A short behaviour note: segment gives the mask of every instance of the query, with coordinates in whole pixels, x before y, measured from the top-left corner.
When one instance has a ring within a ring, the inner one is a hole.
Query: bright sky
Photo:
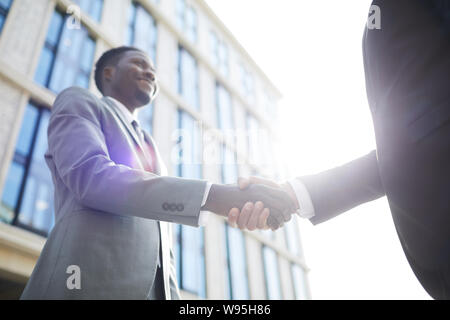
[[[344,163],[369,152],[375,148],[373,128],[365,92],[364,75],[362,56],[362,35],[371,0],[346,0],[342,1],[326,0],[206,0],[209,4],[258,64],[282,92],[284,97],[280,104],[283,143],[292,176],[315,173]],[[364,205],[321,225],[313,227],[307,220],[302,223],[302,239],[307,263],[310,268],[309,279],[313,299],[430,299],[415,277],[405,258],[396,234],[386,199],[382,199]]]

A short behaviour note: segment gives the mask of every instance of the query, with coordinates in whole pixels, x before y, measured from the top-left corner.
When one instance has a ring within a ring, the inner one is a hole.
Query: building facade
[[[277,103],[280,93],[203,0],[0,0],[0,295],[0,299],[13,299],[19,297],[53,225],[53,183],[43,156],[47,147],[46,132],[52,103],[60,91],[75,84],[98,94],[92,75],[93,64],[105,50],[122,45],[136,46],[147,52],[155,64],[160,85],[160,94],[153,104],[142,109],[139,114],[141,125],[154,136],[170,174],[182,177],[204,179],[217,183],[235,183],[238,176],[259,175],[277,179],[284,179],[282,159],[277,158]],[[201,228],[173,225],[174,243],[179,285],[184,299],[310,299],[307,277],[307,268],[301,246],[299,225],[296,217],[283,228],[275,232],[243,232],[228,226],[225,219],[211,214],[206,226]]]

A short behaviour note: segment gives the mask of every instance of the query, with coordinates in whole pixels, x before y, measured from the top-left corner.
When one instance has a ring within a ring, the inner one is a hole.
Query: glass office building
[[[123,45],[136,46],[148,53],[156,67],[160,84],[160,93],[155,102],[140,111],[139,118],[143,128],[153,135],[171,175],[188,178],[205,179],[215,183],[235,183],[238,176],[254,174],[279,179],[286,178],[281,159],[277,158],[277,100],[281,97],[278,90],[203,0],[39,0],[34,1],[0,0],[0,299],[13,299],[19,296],[54,225],[53,182],[44,157],[47,147],[47,128],[53,102],[58,93],[71,86],[80,86],[98,94],[92,75],[94,63],[106,49]],[[308,272],[300,240],[301,234],[296,217],[278,232],[249,232],[231,228],[223,218],[211,214],[205,227],[196,228],[173,224],[173,242],[179,286],[184,299],[309,299]]]

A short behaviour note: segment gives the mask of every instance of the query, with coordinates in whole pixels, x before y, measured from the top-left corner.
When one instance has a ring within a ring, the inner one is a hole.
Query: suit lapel
[[[161,221],[157,221],[160,231],[161,253],[163,276],[165,299],[169,300],[171,299],[170,284],[170,246],[171,240],[169,237],[169,225],[166,223]],[[128,123],[117,109],[114,102],[103,96],[102,100],[114,113],[121,122],[140,149],[139,151],[143,154],[143,145],[132,125]],[[153,148],[156,159],[156,174],[161,175],[161,174],[166,175],[167,171],[157,148],[152,137],[143,130],[142,129],[146,142]],[[142,162],[139,156],[137,155],[142,167],[146,167]]]
[[[126,121],[125,120],[123,115],[118,111],[116,105],[115,107],[114,102],[109,99],[103,96],[102,101],[103,101],[109,106],[120,120],[127,130],[128,132],[132,137],[137,146],[141,149],[142,152],[143,148],[143,147],[141,142],[136,132],[132,126],[131,124]]]
[[[167,170],[157,147],[152,137],[144,130],[143,129],[144,136],[146,141],[153,149],[156,159],[156,166],[157,166],[156,170],[158,175],[166,176],[167,174]]]

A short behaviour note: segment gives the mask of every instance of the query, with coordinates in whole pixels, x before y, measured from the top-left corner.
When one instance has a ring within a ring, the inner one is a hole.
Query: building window
[[[199,109],[199,94],[198,71],[197,62],[195,58],[187,51],[183,47],[179,46],[178,55],[178,92],[184,99],[188,105],[198,111]]]
[[[90,76],[94,57],[95,47],[95,42],[83,25],[80,29],[72,28],[67,28],[66,23],[68,16],[63,14],[58,11],[55,11],[52,18],[35,76],[35,81],[39,84],[48,88],[54,92],[58,93],[67,88],[74,85],[85,88],[89,88]]]
[[[271,120],[271,121],[276,122],[278,117],[276,105],[276,101],[274,97],[267,92],[269,91],[265,91],[264,93],[263,91],[263,101],[265,112],[267,115]]]
[[[272,174],[275,174],[275,161],[270,134],[267,128],[261,126],[259,121],[255,117],[248,112],[246,116],[247,132],[248,160],[251,165],[257,166],[261,169]]]
[[[73,2],[79,6],[81,10],[87,14],[96,21],[99,22],[101,21],[103,5],[103,0],[72,0]]]
[[[44,160],[44,155],[47,148],[47,129],[50,112],[46,109],[38,107],[31,102],[26,108],[21,129],[17,143],[13,161],[10,167],[2,200],[1,217],[8,222],[25,228],[46,236],[53,226],[53,185],[50,173]],[[68,87],[75,85],[86,88],[88,87],[94,57],[95,43],[88,33],[85,27],[78,28],[69,28],[66,23],[69,16],[56,10],[51,19],[44,46],[35,75],[35,82],[57,93]],[[99,5],[90,4],[90,7],[86,1],[85,9],[92,13],[98,12]]]
[[[229,298],[235,300],[244,300],[249,299],[249,290],[247,270],[247,263],[245,245],[245,237],[241,230],[231,227],[227,224],[224,224],[227,248],[226,252],[228,265],[227,266],[228,272],[227,276],[228,280]]]
[[[261,160],[262,154],[261,146],[260,139],[261,139],[260,134],[260,128],[258,120],[253,116],[247,112],[246,120],[247,124],[248,144],[248,150],[249,160],[250,164],[255,165],[261,163],[262,159]]]
[[[259,130],[259,134],[258,138],[259,142],[259,157],[257,164],[266,172],[267,172],[271,175],[276,175],[276,168],[275,159],[273,146],[271,138],[269,131],[266,126]]]
[[[233,131],[234,129],[233,113],[232,106],[231,97],[229,93],[221,84],[217,82],[216,85],[216,92],[215,97],[216,95],[217,116],[217,120],[218,128],[223,131]]]
[[[249,299],[249,290],[245,244],[245,238],[243,233],[239,230],[231,227],[226,223],[224,224],[225,232],[226,254],[227,265],[226,263],[227,272],[226,274],[228,282],[227,289],[227,294],[230,299],[238,300]],[[235,153],[224,145],[222,145],[222,183],[236,183],[238,177],[238,173]]]
[[[45,236],[49,233],[54,224],[53,201],[53,186],[51,174],[45,162],[44,155],[47,149],[47,130],[50,113],[47,109],[38,107],[31,102],[26,108],[13,159],[9,169],[2,197],[0,209],[0,219],[8,223],[16,225]]]
[[[216,87],[217,125],[224,135],[225,140],[229,145],[234,145],[235,141],[235,133],[234,128],[233,113],[230,93],[220,84],[216,82]],[[222,178],[223,183],[236,183],[237,179],[237,173],[236,154],[227,147],[227,144],[224,143],[221,150]]]
[[[282,299],[280,279],[279,274],[278,261],[277,255],[274,250],[266,246],[263,246],[264,274],[265,272],[266,290],[267,298],[270,300],[278,300]]]
[[[221,40],[214,31],[211,31],[211,55],[213,64],[219,71],[222,75],[227,76],[229,75],[229,55],[228,48],[224,41]]]
[[[206,279],[204,247],[204,239],[203,228],[195,228],[188,226],[180,225],[176,225],[175,230],[175,244],[174,252],[176,259],[178,284],[181,289],[196,295],[201,298],[206,298]]]
[[[156,66],[157,35],[157,28],[155,20],[152,15],[139,4],[137,2],[133,2],[130,8],[128,30],[126,42],[127,45],[136,47],[147,53]],[[138,117],[143,129],[150,133],[153,131],[153,117],[154,103],[151,104],[139,109]]]
[[[249,293],[245,244],[245,238],[241,230],[229,227],[226,223],[224,224],[225,230],[226,254],[227,262],[228,298],[236,300],[249,299]],[[227,130],[232,132],[233,126],[230,94],[220,85],[216,84],[216,92],[218,123],[218,127],[222,130]],[[235,152],[231,150],[224,144],[222,146],[222,163],[221,167],[222,179],[222,183],[229,184],[236,183],[238,176],[238,170],[236,162],[236,156]]]
[[[157,28],[155,20],[151,14],[146,10],[142,6],[135,2],[133,2],[130,9],[129,18],[128,32],[126,41],[127,45],[136,47],[146,52],[156,65],[157,32]]]
[[[246,69],[242,64],[240,68],[241,78],[241,87],[242,93],[247,99],[250,104],[253,104],[255,101],[254,82],[253,77],[247,69]]]
[[[0,33],[2,29],[8,13],[11,6],[13,0],[0,0]]]
[[[236,161],[236,153],[231,150],[225,145],[223,143],[222,148],[222,154],[221,152],[222,158],[222,171],[221,169],[222,177],[222,182],[226,184],[233,184],[237,182],[238,178],[238,169]]]
[[[303,268],[296,264],[291,264],[291,268],[293,283],[294,290],[296,299],[299,300],[303,300],[308,299],[307,286],[305,273],[303,269]]]
[[[154,108],[153,104],[151,104],[146,106],[139,109],[138,114],[138,118],[140,126],[147,132],[151,134],[152,134],[153,130],[153,116]]]
[[[184,32],[189,40],[194,43],[197,41],[198,16],[194,8],[186,3],[186,0],[176,0],[176,12],[177,24],[180,30]]]
[[[175,252],[177,264],[177,274],[180,288],[190,292],[202,298],[206,298],[206,288],[204,242],[203,228],[195,228],[181,225],[177,225],[175,229]],[[195,120],[188,113],[178,110],[177,126],[179,133],[175,148],[176,152],[175,171],[178,176],[193,179],[202,179],[202,168],[200,156],[202,151],[200,132]]]
[[[178,176],[193,179],[202,179],[202,151],[201,130],[196,120],[187,113],[181,110],[178,110],[177,124],[178,132],[176,144],[174,149],[175,153],[172,160],[174,161],[175,171]]]
[[[301,256],[301,249],[300,242],[298,234],[297,222],[295,218],[295,216],[290,222],[286,223],[284,227],[285,235],[287,246],[290,252],[298,256]]]

